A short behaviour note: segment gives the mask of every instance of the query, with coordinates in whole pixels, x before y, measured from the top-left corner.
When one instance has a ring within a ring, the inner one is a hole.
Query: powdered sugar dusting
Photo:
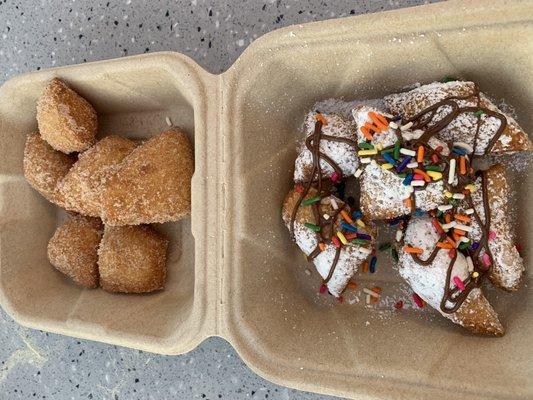
[[[360,264],[367,258],[367,254],[360,251],[360,246],[354,245],[348,245],[342,247],[338,261],[332,276],[327,285],[329,291],[334,297],[339,297],[350,280],[357,271]],[[306,255],[310,254],[318,244],[316,234],[301,223],[295,223],[294,230],[294,236],[297,244]],[[325,248],[313,261],[318,272],[325,279],[328,275],[335,257],[336,249],[333,244],[328,243]]]
[[[320,140],[320,151],[333,160],[341,169],[345,176],[353,175],[359,164],[355,147],[347,143],[327,140]],[[322,128],[322,133],[328,135],[341,138],[347,138],[356,141],[355,125],[347,119],[340,115],[334,114],[322,114],[327,122]],[[313,158],[311,153],[302,142],[295,164],[294,181],[299,182],[306,181],[311,173],[313,164]],[[316,120],[316,113],[310,112],[306,117],[304,124],[304,128],[305,136],[307,137],[313,134]],[[324,159],[320,159],[320,164],[323,174],[327,177],[332,175],[334,171],[333,167],[327,163]]]
[[[364,213],[371,219],[388,219],[409,214],[411,210],[404,204],[404,200],[410,197],[410,186],[403,185],[403,179],[399,177],[393,172],[385,170],[378,165],[374,160],[366,166],[361,178],[361,207]],[[444,196],[443,192],[444,188],[442,180],[428,184],[424,189],[415,191],[415,201],[417,208],[426,211],[432,210],[442,203]]]
[[[329,98],[331,99],[322,100],[316,103],[312,108],[323,113],[334,113],[339,114],[348,119],[352,119],[352,110],[359,106],[366,106],[374,108],[379,110],[383,110],[386,108],[383,99],[367,99],[363,100],[359,99],[347,101],[340,99]]]
[[[403,185],[401,180],[392,172],[382,169],[374,160],[366,166],[360,180],[361,198],[361,206],[363,213],[372,219],[388,219],[400,215],[404,215],[409,213],[410,209],[404,205],[403,200],[410,196],[409,187]]]

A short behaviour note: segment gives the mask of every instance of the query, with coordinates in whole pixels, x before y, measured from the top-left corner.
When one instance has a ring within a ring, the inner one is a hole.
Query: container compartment
[[[36,101],[47,81],[54,76],[64,79],[97,109],[99,120],[99,138],[113,133],[134,139],[146,139],[168,128],[166,118],[186,131],[195,147],[195,158],[202,161],[205,157],[205,148],[197,145],[205,143],[205,122],[197,123],[196,118],[205,118],[207,104],[203,92],[204,79],[187,58],[178,55],[160,54],[155,56],[148,56],[62,68],[19,76],[6,83],[0,91],[0,133],[3,142],[0,169],[0,197],[1,295],[5,309],[23,324],[37,328],[162,352],[174,352],[194,338],[199,341],[200,323],[205,313],[205,297],[203,293],[203,267],[198,277],[195,270],[196,251],[202,252],[205,246],[195,246],[190,216],[180,221],[155,226],[171,240],[167,256],[168,277],[165,290],[147,295],[113,295],[100,290],[88,290],[78,287],[49,265],[46,254],[47,244],[56,227],[66,216],[62,210],[48,202],[27,184],[23,176],[22,165],[23,151],[26,135],[37,129],[35,114]],[[200,161],[196,173],[205,173]],[[202,204],[197,192],[195,206]]]
[[[460,7],[468,3],[452,3],[286,28],[268,35],[254,43],[223,77],[227,91],[223,101],[228,113],[223,125],[227,132],[227,234],[225,238],[226,272],[227,282],[224,286],[228,337],[242,356],[257,372],[271,380],[298,388],[358,398],[447,398],[450,389],[462,398],[521,398],[531,394],[530,372],[532,352],[523,339],[531,334],[531,292],[526,285],[517,294],[489,291],[508,331],[503,339],[480,338],[471,335],[429,310],[421,311],[412,306],[396,313],[392,303],[366,307],[361,287],[381,286],[386,299],[400,298],[411,304],[410,293],[393,267],[389,256],[379,255],[377,274],[357,274],[357,294],[348,291],[341,306],[331,297],[317,294],[321,279],[291,239],[279,216],[283,198],[291,187],[297,141],[303,137],[300,129],[305,115],[316,102],[329,98],[368,99],[382,96],[417,82],[429,82],[453,75],[479,82],[482,90],[512,103],[524,129],[530,131],[533,126],[530,110],[533,104],[533,84],[526,72],[533,66],[532,47],[524,45],[533,32],[530,22],[522,21],[527,3],[516,3],[514,8],[502,2],[476,2],[477,7]],[[521,215],[527,215],[531,208],[526,201],[532,188],[530,179],[517,187]],[[530,222],[518,217],[517,230],[521,243],[532,243]],[[526,265],[531,266],[531,253],[525,253]],[[510,54],[521,63],[509,61]]]

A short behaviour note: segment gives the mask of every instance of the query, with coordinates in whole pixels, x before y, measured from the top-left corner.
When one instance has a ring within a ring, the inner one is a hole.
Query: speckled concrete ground
[[[254,39],[271,30],[292,24],[378,11],[424,3],[428,1],[370,0],[366,1],[286,0],[250,1],[134,1],[44,1],[0,0],[0,83],[16,74],[38,69],[163,50],[180,51],[190,56],[211,72],[225,71]],[[208,399],[326,399],[326,396],[310,394],[280,387],[263,380],[248,369],[226,341],[216,338],[207,340],[191,353],[175,357],[162,356],[25,329],[14,323],[4,312],[0,310],[0,400],[23,399],[167,399],[203,398]]]

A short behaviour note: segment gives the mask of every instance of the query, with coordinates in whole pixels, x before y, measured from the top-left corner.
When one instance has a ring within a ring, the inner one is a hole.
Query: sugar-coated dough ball
[[[29,184],[40,193],[48,200],[60,206],[64,206],[64,198],[58,190],[58,184],[68,172],[71,168],[75,161],[75,158],[55,150],[40,137],[39,133],[33,133],[27,136],[24,152],[23,165],[24,175]]]
[[[49,242],[48,247],[48,257],[50,262],[55,268],[69,277],[75,282],[87,288],[94,288],[98,286],[99,278],[97,262],[97,254],[98,248],[103,232],[103,227],[100,219],[81,216],[74,216],[58,228]]]
[[[99,257],[98,261],[100,276],[100,283],[103,289],[110,292],[133,293],[144,293],[163,289],[166,277],[166,254],[168,241],[149,226],[143,225],[139,226],[126,226],[118,227],[106,226],[98,252]]]
[[[102,211],[101,215],[105,224],[116,226],[166,222],[178,220],[190,213],[191,205],[191,180],[194,169],[193,151],[187,136],[176,128],[172,128],[152,138],[132,151],[103,185],[101,196]]]
[[[47,85],[38,100],[37,107],[37,119],[40,132],[42,136],[54,149],[66,153],[79,152],[87,149],[94,144],[97,128],[97,116],[95,111],[91,104],[60,80],[54,77]]]
[[[60,183],[59,190],[65,201],[65,207],[69,210],[75,211],[84,215],[95,216],[99,216],[101,207],[100,200],[100,191],[103,184],[112,172],[113,168],[117,166],[136,146],[134,142],[126,138],[114,135],[111,135],[101,140],[84,152],[80,154],[78,160],[66,176]]]

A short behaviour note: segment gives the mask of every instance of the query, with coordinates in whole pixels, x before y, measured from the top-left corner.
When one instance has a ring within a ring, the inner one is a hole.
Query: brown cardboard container
[[[216,78],[200,69],[192,60],[175,53],[156,54],[61,68],[18,76],[7,82],[0,90],[0,134],[2,139],[0,173],[0,297],[3,308],[23,325],[68,335],[120,344],[154,352],[174,354],[189,351],[208,335],[216,334],[216,270],[208,268],[218,263],[215,258],[216,238],[209,240],[204,221],[217,220],[217,207],[202,207],[208,202],[217,198],[215,143],[208,141],[207,132],[211,132],[210,138],[216,136],[217,108]],[[53,75],[63,78],[92,103],[98,112],[101,136],[112,133],[132,137],[147,137],[166,129],[166,116],[189,133],[195,147],[196,171],[193,181],[193,201],[195,205],[191,218],[161,226],[171,241],[168,264],[169,273],[165,291],[145,296],[110,295],[100,290],[82,290],[49,266],[46,255],[47,243],[64,213],[45,200],[25,182],[22,170],[22,154],[27,133],[36,130],[36,100],[45,84]]]
[[[291,185],[296,142],[304,114],[318,101],[328,98],[362,99],[379,97],[415,82],[428,82],[450,74],[478,81],[482,89],[513,104],[523,127],[532,132],[533,80],[532,1],[454,1],[416,8],[289,27],[264,36],[252,44],[228,71],[216,77],[205,72],[190,59],[175,53],[162,53],[42,71],[16,77],[0,88],[0,303],[22,325],[171,355],[187,352],[208,336],[219,335],[230,341],[251,368],[272,381],[301,389],[361,399],[531,398],[533,369],[531,288],[524,286],[517,294],[491,293],[508,333],[500,339],[474,337],[429,311],[372,309],[356,302],[340,305],[316,293],[318,276],[305,274],[306,264],[280,220],[280,204]],[[98,290],[79,290],[51,268],[46,259],[46,244],[62,214],[28,186],[22,175],[22,152],[25,135],[35,128],[35,102],[45,82],[52,76],[63,77],[94,104],[102,119],[102,134],[149,135],[164,129],[166,116],[185,128],[195,143],[196,170],[193,180],[193,211],[190,219],[162,226],[171,239],[168,286],[164,292],[143,296],[110,295]],[[375,284],[394,294],[401,282],[384,256],[376,274],[356,277],[361,286]],[[526,264],[531,266],[532,228],[530,218],[517,218],[517,234],[525,249]],[[530,173],[527,181],[516,181],[517,201],[522,215],[528,215],[533,182]]]

